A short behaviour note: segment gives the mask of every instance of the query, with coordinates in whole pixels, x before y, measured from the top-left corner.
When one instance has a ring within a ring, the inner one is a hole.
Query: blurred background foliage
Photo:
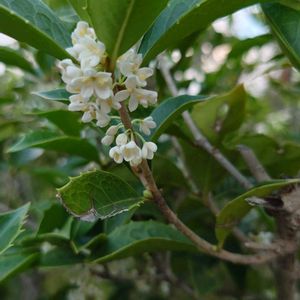
[[[0,211],[16,208],[31,201],[30,216],[23,234],[28,236],[26,243],[34,248],[38,247],[42,254],[39,263],[42,267],[38,269],[31,269],[19,276],[8,278],[14,274],[0,274],[0,278],[9,277],[0,284],[0,295],[3,300],[22,299],[154,299],[253,299],[258,300],[275,299],[274,279],[268,267],[236,266],[205,255],[183,252],[151,253],[97,265],[83,265],[78,249],[88,241],[87,253],[99,247],[99,233],[108,231],[119,219],[89,224],[74,219],[67,214],[56,198],[56,188],[66,183],[69,177],[100,166],[120,176],[142,192],[142,186],[124,165],[118,166],[111,163],[107,155],[108,149],[101,145],[100,140],[104,133],[98,128],[81,124],[78,115],[67,111],[64,101],[44,100],[34,94],[39,91],[52,90],[61,85],[54,58],[1,34],[0,68]],[[247,145],[253,149],[271,176],[275,178],[284,178],[296,176],[300,168],[299,93],[299,73],[293,69],[270,34],[259,7],[254,6],[217,21],[207,30],[188,37],[167,53],[172,72],[181,93],[212,95],[228,95],[194,106],[191,112],[194,120],[213,144],[219,147],[245,174],[250,175],[235,147],[240,144]],[[214,229],[215,219],[207,207],[212,196],[220,207],[243,191],[209,154],[194,147],[190,135],[181,120],[177,119],[176,123],[159,139],[159,152],[152,164],[155,176],[169,203],[185,223],[211,242],[215,242]],[[253,211],[241,222],[241,229],[258,240],[270,238],[273,225],[272,219],[260,211]],[[79,18],[65,0],[44,0],[71,29]],[[202,191],[201,195],[195,194],[184,178],[184,171],[169,136],[177,136],[189,171],[194,176],[196,187]],[[133,220],[163,220],[156,208],[147,203],[135,212]],[[158,68],[152,84],[157,87],[160,101],[171,96],[160,72]],[[240,251],[239,243],[231,236],[226,245],[228,249]],[[39,132],[42,137],[40,143],[31,144],[30,135]],[[31,262],[26,258],[17,268],[25,268]],[[31,237],[38,230],[39,242],[32,242]],[[93,159],[95,151],[100,153],[100,162]],[[28,138],[20,144],[16,144],[24,134]],[[7,51],[11,51],[12,60],[7,59]],[[53,141],[53,135],[63,137]],[[79,136],[84,139],[78,143]]]

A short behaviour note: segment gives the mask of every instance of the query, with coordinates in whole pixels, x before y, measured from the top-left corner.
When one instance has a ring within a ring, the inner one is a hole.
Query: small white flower
[[[88,23],[83,21],[79,21],[77,24],[77,25],[71,36],[73,45],[74,45],[80,42],[81,39],[87,36],[93,39],[97,38],[96,37],[94,30],[94,29],[89,27]]]
[[[72,81],[70,85],[74,90],[79,90],[83,98],[89,98],[94,95],[102,99],[108,99],[112,94],[112,82],[111,73],[103,72],[98,72],[92,69],[88,69],[83,72],[83,76],[77,78]]]
[[[81,120],[85,123],[88,123],[92,121],[96,118],[97,109],[96,105],[92,104],[88,104],[84,109],[84,113]]]
[[[155,143],[151,142],[145,142],[142,148],[142,157],[145,159],[153,159],[154,155],[154,154],[157,150],[157,145]]]
[[[72,48],[74,48],[73,52],[77,55],[79,60],[81,64],[82,69],[91,68],[96,66],[100,63],[105,52],[105,45],[99,41],[97,42],[93,39],[87,36],[85,36],[79,41],[81,42],[77,44]]]
[[[100,127],[106,127],[109,123],[111,119],[111,117],[107,114],[103,112],[98,109],[96,112],[96,117],[97,121],[96,125]]]
[[[146,108],[151,105],[154,105],[157,101],[157,92],[143,89],[135,89],[131,95],[130,96],[129,103],[128,107],[130,112],[135,111],[137,108],[139,104]]]
[[[117,146],[121,146],[125,145],[128,141],[128,138],[126,134],[124,133],[120,134],[119,134],[116,139],[116,144]]]
[[[142,62],[142,56],[141,54],[137,54],[134,49],[130,49],[118,59],[118,66],[122,75],[126,77],[130,77],[134,78],[136,82],[136,86],[140,87],[144,87],[147,85],[146,80],[148,78],[152,76],[154,71],[150,68],[140,68],[140,66]]]
[[[115,94],[117,95],[112,96],[109,98],[104,100],[102,99],[97,99],[97,102],[100,106],[102,111],[109,113],[111,112],[111,109],[119,110],[121,108],[121,104],[120,103],[128,98],[128,94],[123,92],[127,92],[125,91],[121,91],[117,93]]]
[[[121,145],[121,150],[125,161],[129,162],[130,161],[136,161],[140,159],[141,157],[141,149],[136,145],[135,141],[130,141],[130,142],[122,146]]]
[[[154,122],[152,117],[150,117],[152,116],[148,117],[143,120],[141,120],[139,130],[140,128],[140,131],[146,135],[150,135],[151,133],[151,129],[155,128],[157,126],[155,122]]]
[[[109,150],[109,155],[115,162],[119,164],[123,162],[123,155],[121,150],[119,146],[116,146]]]
[[[106,135],[101,139],[101,143],[104,145],[109,146],[113,143],[114,139],[114,136],[110,135]]]
[[[68,107],[69,110],[72,111],[83,111],[87,108],[88,102],[88,100],[84,98],[79,94],[78,95],[74,95],[70,96],[70,103]]]
[[[112,125],[114,126],[110,126],[106,132],[106,135],[113,136],[115,136],[117,133],[119,129],[120,128],[116,125]]]
[[[58,66],[62,75],[62,80],[68,85],[75,79],[81,76],[82,76],[82,70],[77,66],[73,63],[71,59],[67,59],[60,61],[58,64]]]

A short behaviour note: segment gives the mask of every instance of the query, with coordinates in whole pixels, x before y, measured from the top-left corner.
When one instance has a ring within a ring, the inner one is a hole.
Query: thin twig
[[[195,140],[195,144],[200,148],[205,150],[217,160],[221,166],[229,172],[244,188],[249,189],[253,187],[250,181],[242,174],[239,171],[220,151],[220,150],[214,147],[202,133],[196,125],[190,115],[188,111],[181,113],[184,121],[190,130]],[[164,56],[160,56],[160,68],[167,85],[171,93],[174,97],[179,95],[179,92],[171,75],[170,70],[167,65],[166,59]]]
[[[257,158],[252,149],[244,145],[238,145],[237,149],[241,154],[243,158],[250,170],[255,179],[259,182],[270,181],[271,179],[270,177],[260,162]]]

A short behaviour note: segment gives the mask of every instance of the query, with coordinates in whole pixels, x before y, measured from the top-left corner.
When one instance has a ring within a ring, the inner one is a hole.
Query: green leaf
[[[129,185],[118,177],[109,173],[97,170],[95,171],[88,172],[77,177],[71,178],[69,183],[58,190],[60,199],[68,211],[73,215],[87,221],[93,221],[98,218],[103,219],[114,216],[123,212],[128,211],[140,205],[143,201]]]
[[[151,59],[164,50],[172,46],[184,38],[189,36],[194,33],[205,29],[214,21],[219,18],[223,17],[252,4],[265,2],[269,0],[246,0],[242,1],[238,0],[233,0],[229,1],[225,0],[174,0],[170,0],[169,4],[163,11],[149,30],[144,37],[140,48],[140,52],[145,55],[144,63],[147,63]]]
[[[64,89],[57,89],[55,90],[38,92],[34,92],[33,94],[47,100],[56,101],[58,101],[66,104],[70,102],[68,98],[72,95],[69,93]]]
[[[246,199],[252,197],[258,197],[263,198],[269,196],[273,192],[289,185],[300,183],[300,179],[292,179],[290,180],[278,180],[266,183],[255,187],[238,197],[228,203],[221,211],[217,217],[215,231],[220,247],[222,247],[227,237],[230,233],[234,226],[236,226],[238,223],[253,207],[246,202]]]
[[[45,118],[54,124],[66,134],[72,136],[80,136],[80,131],[84,128],[83,124],[79,121],[79,117],[76,113],[65,110],[55,110],[51,111],[34,113],[34,115],[40,116]]]
[[[112,61],[114,63],[119,56],[125,52],[138,41],[151,25],[162,10],[167,5],[167,0],[88,0],[88,11],[97,35],[99,39],[105,44]]]
[[[0,214],[0,237],[1,235],[0,244],[0,254],[4,252],[10,247],[14,244],[13,243],[22,231],[22,226],[25,220],[30,204],[27,204],[15,210],[3,213]]]
[[[19,51],[14,50],[7,47],[0,47],[0,61],[6,64],[6,65],[19,67],[23,70],[36,75],[36,70],[33,68],[31,63],[25,59]]]
[[[23,271],[28,268],[37,260],[38,256],[38,254],[34,253],[33,255],[32,253],[24,254],[12,253],[14,254],[9,254],[1,255],[0,258],[0,282],[1,282],[10,277],[22,272]]]
[[[245,115],[245,109],[247,96],[245,91],[243,85],[239,85],[234,89],[227,94],[216,97],[208,101],[194,105],[192,113],[192,117],[196,124],[201,130],[206,137],[213,143],[219,143],[227,134],[232,132],[238,129],[241,125],[244,119]]]
[[[157,140],[159,137],[172,123],[181,113],[189,108],[194,105],[200,102],[208,99],[208,97],[202,96],[192,96],[185,95],[171,98],[170,98],[162,102],[151,114],[151,116],[158,126],[153,130],[149,139],[153,140]]]
[[[25,149],[32,148],[40,148],[74,155],[79,156],[91,161],[99,161],[97,148],[91,144],[87,140],[75,137],[64,136],[60,135],[56,132],[43,130],[44,131],[39,131],[31,132],[26,134],[14,145],[7,152],[17,152]]]
[[[78,15],[81,19],[86,21],[91,24],[90,17],[87,11],[87,0],[68,0],[75,10]]]
[[[52,55],[60,59],[63,59],[70,56],[64,49],[71,45],[71,39],[70,34],[63,23],[49,7],[39,0],[0,0],[0,31],[22,42],[24,42],[34,47]]]
[[[101,245],[97,252],[97,257],[94,258],[94,262],[101,263],[136,255],[146,252],[155,251],[164,251],[168,250],[179,251],[192,251],[196,249],[191,242],[184,236],[181,233],[170,226],[154,221],[145,221],[141,222],[130,222],[130,223],[119,227],[107,236],[107,240],[105,244]]]
[[[290,59],[294,66],[300,69],[300,44],[299,37],[298,33],[300,29],[300,11],[293,9],[277,3],[267,3],[262,5],[263,11],[268,20],[275,37],[279,42],[283,50]]]

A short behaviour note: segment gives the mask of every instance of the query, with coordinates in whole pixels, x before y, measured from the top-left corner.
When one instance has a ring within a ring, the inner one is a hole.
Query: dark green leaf
[[[58,89],[56,90],[47,91],[39,92],[34,92],[33,94],[38,96],[42,98],[47,100],[58,101],[66,104],[70,102],[68,98],[72,95],[69,93],[64,89]]]
[[[157,125],[157,126],[152,132],[150,139],[153,140],[157,140],[158,138],[172,123],[181,113],[189,108],[194,105],[200,102],[208,99],[208,97],[202,96],[192,96],[185,95],[171,98],[164,101],[151,113],[151,117],[153,118]]]
[[[107,240],[105,244],[101,246],[97,253],[97,257],[95,257],[95,262],[101,263],[140,254],[145,252],[156,251],[164,251],[168,250],[179,251],[192,251],[196,249],[189,240],[178,231],[177,231],[168,225],[153,221],[145,221],[143,222],[132,222],[117,228],[107,236]]]
[[[22,226],[24,222],[30,205],[28,204],[27,204],[15,210],[3,213],[0,214],[0,237],[1,235],[0,244],[0,254],[4,252],[10,247],[12,246],[14,241],[19,235],[22,231]]]
[[[247,6],[257,3],[265,2],[269,0],[246,0],[242,1],[238,0],[233,0],[229,1],[225,0],[208,0],[204,1],[198,0],[171,0],[168,5],[163,11],[150,29],[144,37],[139,51],[144,54],[146,63],[151,59],[164,50],[172,46],[184,38],[189,36],[195,32],[202,30],[208,27],[211,23],[217,19],[233,13],[238,10]]]
[[[284,51],[290,59],[294,66],[300,69],[300,43],[298,33],[300,29],[300,11],[290,8],[280,4],[274,3],[267,3],[262,5],[263,11],[265,14],[273,32],[282,47]]]
[[[128,211],[140,205],[143,201],[129,185],[118,177],[109,173],[97,170],[83,174],[78,177],[72,178],[68,184],[58,190],[60,199],[68,211],[73,215],[82,219],[82,220],[93,221],[98,218],[105,219],[126,211]]]
[[[279,180],[266,183],[253,188],[235,199],[229,202],[221,211],[217,217],[216,226],[215,230],[219,245],[221,248],[223,245],[225,240],[230,233],[234,226],[236,226],[238,223],[253,207],[246,202],[246,198],[254,197],[263,198],[269,196],[273,192],[281,189],[286,186],[298,183],[300,182],[300,179],[292,179],[288,180]]]
[[[87,140],[74,137],[64,136],[60,135],[56,132],[49,131],[43,130],[45,131],[37,131],[28,133],[22,137],[19,141],[8,150],[8,152],[17,152],[29,148],[40,148],[60,152],[67,153],[85,158],[85,159],[98,162],[99,161],[97,149],[91,144]]]
[[[113,62],[122,54],[137,42],[152,24],[161,11],[167,5],[167,0],[88,0],[88,11],[90,16],[98,38],[105,44]]]
[[[71,56],[67,53],[64,49],[70,46],[71,42],[70,34],[65,27],[62,21],[57,17],[55,13],[40,0],[0,0],[0,31],[22,42],[24,42],[34,47],[61,59]]]
[[[29,61],[25,59],[19,51],[16,51],[7,47],[0,47],[0,61],[6,64],[6,65],[15,66],[20,68],[25,71],[29,72],[33,74],[36,74],[36,69],[35,71],[32,65]]]
[[[81,123],[80,123],[78,114],[65,110],[53,110],[55,111],[51,111],[35,113],[35,115],[46,118],[47,119],[54,124],[66,134],[72,136],[79,136],[80,132],[83,128],[83,124]]]
[[[20,254],[16,253],[18,254],[9,254],[1,255],[0,258],[0,282],[10,277],[23,271],[32,265],[33,262],[38,259],[38,254],[34,254],[30,253],[26,254]]]

